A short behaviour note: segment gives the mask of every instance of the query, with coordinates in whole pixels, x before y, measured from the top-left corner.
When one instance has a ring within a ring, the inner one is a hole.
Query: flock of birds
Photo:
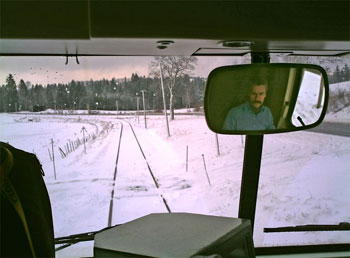
[[[46,76],[47,82],[48,84],[50,79],[50,81],[54,80],[54,82],[58,82],[57,81],[60,77],[64,77],[62,76],[64,75],[58,72],[50,73],[49,70],[46,70],[46,73],[45,70],[46,69],[39,68],[39,70],[34,70],[36,69],[31,67],[29,68],[30,72],[29,74],[33,76],[40,75],[42,76],[42,73],[45,73],[44,76]],[[13,76],[18,78],[19,75],[20,77],[21,73],[14,73]],[[25,79],[23,78],[19,78],[20,79]],[[32,78],[30,79],[35,79],[33,78]],[[34,80],[33,80],[31,81],[36,81]]]

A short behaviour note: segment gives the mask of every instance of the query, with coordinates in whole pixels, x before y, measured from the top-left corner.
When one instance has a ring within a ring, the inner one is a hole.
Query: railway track
[[[150,165],[140,142],[131,123],[125,120],[118,120],[120,126],[119,139],[113,177],[112,189],[110,197],[108,216],[107,228],[130,221],[150,213],[159,212],[167,212],[172,213],[166,199],[162,193],[157,179]],[[94,232],[90,232],[57,238],[55,240],[55,244],[60,245],[54,250],[58,251],[64,249],[82,241],[90,241],[94,239],[94,234],[99,231]]]
[[[152,212],[171,212],[168,202],[162,193],[157,179],[149,163],[139,140],[131,123],[125,120],[119,120],[120,125],[120,133],[115,167],[113,181],[113,188],[111,193],[111,197],[108,215],[108,226],[123,223]],[[149,205],[150,209],[144,209],[145,205]],[[144,208],[140,212],[140,205]]]

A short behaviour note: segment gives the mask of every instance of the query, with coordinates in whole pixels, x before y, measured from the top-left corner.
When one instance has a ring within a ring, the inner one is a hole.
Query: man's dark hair
[[[250,80],[250,86],[251,86],[250,90],[251,90],[253,86],[260,85],[264,85],[267,93],[268,89],[268,84],[266,79],[262,78],[254,78]]]

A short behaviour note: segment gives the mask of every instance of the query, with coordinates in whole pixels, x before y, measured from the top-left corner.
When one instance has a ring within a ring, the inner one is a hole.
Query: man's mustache
[[[254,103],[261,104],[263,103],[260,101],[255,101],[252,103],[256,104]]]

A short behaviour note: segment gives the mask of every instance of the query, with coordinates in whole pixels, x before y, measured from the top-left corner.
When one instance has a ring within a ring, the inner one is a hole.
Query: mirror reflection
[[[310,127],[319,123],[325,112],[325,86],[325,81],[326,74],[321,67],[313,65],[289,64],[253,64],[251,65],[245,65],[221,67],[216,69],[209,75],[206,88],[205,97],[205,108],[206,118],[209,128],[218,133],[237,134],[271,133],[285,131],[291,131],[310,128]]]
[[[268,106],[264,105],[265,98],[267,97],[268,85],[266,81],[262,78],[258,78],[250,81],[248,86],[249,90],[248,96],[246,101],[238,106],[232,107],[226,116],[223,126],[223,130],[262,130],[275,129],[275,127],[273,119],[272,114]]]
[[[298,97],[292,118],[292,124],[297,127],[304,126],[307,124],[311,124],[315,123],[321,114],[322,108],[324,101],[324,87],[323,83],[322,76],[319,71],[312,69],[304,69],[300,88]]]

